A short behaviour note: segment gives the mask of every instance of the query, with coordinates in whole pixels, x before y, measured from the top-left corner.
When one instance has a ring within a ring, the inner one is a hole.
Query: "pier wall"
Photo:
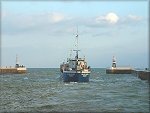
[[[0,68],[0,74],[19,74],[26,73],[26,68],[19,69],[17,68]]]
[[[146,80],[150,81],[150,71],[142,70],[138,71],[140,70],[136,70],[132,73],[135,74],[137,77],[138,75],[138,79],[139,78],[142,80]]]
[[[133,70],[131,69],[119,69],[115,68],[117,69],[106,69],[106,74],[132,74]]]

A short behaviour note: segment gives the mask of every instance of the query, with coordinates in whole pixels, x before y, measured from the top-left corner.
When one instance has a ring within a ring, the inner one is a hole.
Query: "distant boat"
[[[16,63],[15,67],[10,66],[8,67],[9,66],[4,67],[0,67],[0,74],[21,74],[26,73],[27,70],[25,66],[23,65],[19,65],[18,58],[18,56],[16,56]]]
[[[111,68],[107,68],[106,71],[107,74],[131,74],[133,71],[134,70],[130,67],[117,67],[116,63],[116,59],[113,55],[112,63],[112,67]]]
[[[66,64],[64,61],[60,66],[61,76],[64,82],[89,82],[90,72],[91,72],[90,70],[90,66],[88,66],[86,61],[85,58],[79,58],[79,54],[78,53],[80,50],[78,50],[78,35],[79,37],[78,33],[78,29],[77,31],[76,38],[77,38],[77,42],[76,47],[77,45],[77,49],[76,49],[72,51],[76,52],[76,54],[74,58],[68,58]]]

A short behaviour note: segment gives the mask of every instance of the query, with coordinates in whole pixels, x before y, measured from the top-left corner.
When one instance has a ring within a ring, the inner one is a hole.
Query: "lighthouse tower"
[[[112,68],[116,68],[116,59],[113,55],[112,64]]]
[[[16,55],[16,66],[14,67],[19,68],[19,66],[18,55]]]

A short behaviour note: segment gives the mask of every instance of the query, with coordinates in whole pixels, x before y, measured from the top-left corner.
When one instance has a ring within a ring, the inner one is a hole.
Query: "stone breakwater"
[[[4,68],[0,68],[0,74],[21,74],[26,73],[27,69],[24,67],[14,68],[16,67],[4,67],[6,68],[2,67]]]
[[[150,71],[148,70],[134,70],[133,74],[134,73],[137,77],[138,75],[138,79],[139,78],[142,80],[146,80],[150,81]]]
[[[106,74],[132,74],[133,70],[132,68],[128,67],[117,67],[113,68],[107,68],[106,70]]]
[[[130,68],[118,67],[120,68],[116,67],[118,68],[107,68],[106,70],[106,74],[134,74],[135,75],[142,80],[146,80],[150,81],[150,70],[138,70]]]

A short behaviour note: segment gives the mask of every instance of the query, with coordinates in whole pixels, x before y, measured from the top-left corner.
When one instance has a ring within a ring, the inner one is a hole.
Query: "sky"
[[[115,56],[117,61],[117,66],[130,66],[134,68],[145,68],[149,66],[149,41],[148,28],[149,23],[148,0],[142,1],[84,1],[65,1],[67,0],[59,1],[20,1],[1,1],[1,19],[0,23],[1,27],[1,66],[14,66],[16,61],[16,54],[18,57],[20,65],[24,65],[28,68],[59,68],[60,64],[65,61],[70,55],[72,53],[72,58],[74,54],[71,51],[76,48],[75,45],[76,41],[75,37],[78,29],[78,48],[81,50],[79,54],[80,57],[85,57],[88,64],[93,68],[101,68],[110,67],[112,64],[112,57]]]

